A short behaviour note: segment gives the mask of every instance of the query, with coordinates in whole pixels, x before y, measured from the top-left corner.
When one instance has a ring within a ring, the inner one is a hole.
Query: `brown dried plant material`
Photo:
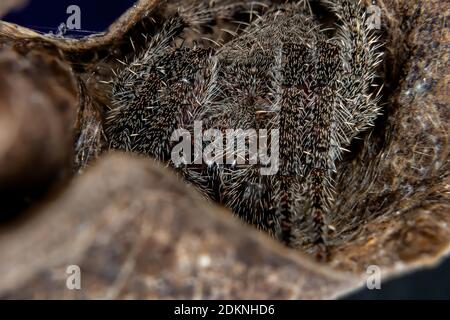
[[[69,66],[56,56],[54,49],[34,49],[30,50],[24,46],[15,50],[3,45],[0,49],[0,195],[3,206],[0,219],[4,218],[9,206],[15,207],[23,205],[27,197],[41,193],[49,184],[66,176],[72,171],[73,151],[73,130],[78,103],[77,90],[77,84]]]
[[[361,152],[355,159],[343,164],[345,168],[340,185],[348,187],[340,193],[341,205],[341,214],[336,216],[336,226],[345,224],[348,231],[336,237],[336,249],[333,265],[346,270],[362,271],[368,264],[377,264],[387,269],[401,270],[417,265],[432,263],[449,250],[450,238],[450,218],[448,148],[449,121],[450,117],[448,92],[450,75],[448,54],[449,30],[445,27],[450,6],[447,2],[435,1],[412,2],[408,1],[386,1],[381,3],[387,25],[387,47],[386,70],[392,71],[391,64],[399,69],[392,74],[386,73],[386,83],[392,91],[386,101],[383,121],[363,143]]]
[[[83,61],[93,61],[104,58],[100,56],[106,53],[110,54],[114,54],[114,50],[120,50],[120,46],[125,42],[129,44],[129,38],[130,34],[135,34],[142,31],[140,24],[153,23],[153,19],[150,14],[158,5],[161,2],[157,0],[138,0],[136,4],[125,13],[115,22],[110,26],[107,32],[93,35],[78,40],[57,38],[41,34],[27,28],[3,21],[1,21],[0,28],[1,41],[9,40],[18,41],[26,41],[31,39],[35,42],[39,42],[52,43],[56,45],[65,53],[67,57],[72,58],[78,62]]]
[[[0,18],[13,9],[16,9],[26,4],[27,0],[2,0],[2,1],[0,4]]]
[[[77,179],[53,202],[46,205],[26,219],[0,231],[0,298],[113,298],[134,298],[145,299],[168,298],[283,298],[290,299],[332,297],[355,283],[356,279],[317,265],[305,257],[287,249],[247,226],[224,210],[206,203],[196,193],[182,184],[168,171],[148,160],[117,154],[108,156]],[[66,287],[66,268],[70,265],[79,265],[82,271],[82,290],[69,291]]]
[[[251,228],[244,226],[227,212],[206,202],[183,186],[167,171],[144,160],[122,155],[108,156],[89,168],[59,194],[50,197],[15,224],[4,225],[0,233],[0,297],[88,298],[331,298],[363,284],[366,267],[372,264],[380,266],[385,277],[437,262],[450,250],[450,214],[448,162],[448,125],[449,119],[448,2],[433,0],[416,2],[383,0],[378,2],[383,14],[382,19],[387,54],[382,79],[385,85],[383,113],[373,131],[352,147],[352,151],[340,165],[338,200],[333,224],[338,231],[332,238],[331,261],[327,264],[320,264],[301,253],[288,250]],[[84,167],[103,151],[102,116],[108,99],[100,80],[108,80],[110,67],[117,66],[114,58],[127,56],[131,49],[129,38],[146,29],[151,35],[174,1],[166,7],[162,2],[141,0],[103,35],[81,40],[62,40],[39,35],[27,29],[0,22],[0,43],[7,43],[17,50],[26,42],[28,50],[43,50],[47,45],[56,46],[74,68],[78,79],[79,111],[75,122],[76,146],[75,166]],[[80,265],[83,275],[83,290],[76,293],[65,288],[65,268],[71,264]],[[1,135],[0,154],[5,141],[12,141],[9,130]]]

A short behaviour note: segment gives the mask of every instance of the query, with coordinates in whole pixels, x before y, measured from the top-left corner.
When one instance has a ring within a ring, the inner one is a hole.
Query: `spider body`
[[[147,50],[117,75],[113,82],[112,97],[113,104],[107,118],[107,135],[112,148],[142,153],[169,163],[174,142],[170,140],[172,132],[183,127],[193,133],[195,121],[202,121],[205,128],[215,128],[224,132],[228,129],[276,129],[280,138],[269,142],[278,144],[279,168],[271,175],[262,175],[260,169],[265,165],[257,164],[238,165],[216,164],[187,165],[178,168],[182,175],[206,194],[229,207],[244,220],[268,232],[285,243],[312,251],[325,246],[328,231],[327,216],[333,214],[333,175],[343,150],[359,132],[371,125],[378,114],[377,97],[369,93],[380,58],[376,41],[368,29],[363,8],[356,1],[342,0],[334,2],[322,1],[338,18],[339,24],[333,37],[328,37],[303,1],[291,4],[276,5],[251,24],[241,33],[218,49],[194,48],[173,45],[175,39],[189,23],[185,16],[177,15],[168,20],[159,34],[150,42]],[[207,23],[208,19],[190,19]]]

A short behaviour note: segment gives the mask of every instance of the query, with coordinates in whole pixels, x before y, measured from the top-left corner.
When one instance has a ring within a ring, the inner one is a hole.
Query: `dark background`
[[[23,9],[11,12],[2,19],[45,33],[52,32],[56,34],[58,27],[61,23],[65,23],[70,15],[65,12],[70,5],[78,5],[81,10],[81,30],[68,31],[66,36],[73,37],[81,37],[93,33],[105,31],[110,24],[131,6],[134,4],[135,0],[41,0],[28,0],[28,5]]]
[[[103,0],[29,0],[29,4],[24,8],[18,11],[12,12],[2,19],[19,24],[43,33],[57,33],[58,27],[61,23],[66,22],[69,16],[66,12],[67,7],[71,5],[78,5],[81,10],[81,30],[68,31],[64,36],[71,37],[81,37],[93,33],[105,31],[107,27],[135,2],[134,0],[123,0],[117,1]],[[450,258],[447,258],[442,264],[434,268],[414,272],[386,282],[382,281],[381,290],[372,290],[364,289],[347,296],[346,299],[450,299]]]

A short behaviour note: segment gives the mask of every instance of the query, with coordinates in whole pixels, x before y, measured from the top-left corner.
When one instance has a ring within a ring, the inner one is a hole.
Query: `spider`
[[[338,22],[332,33],[322,28],[318,20],[312,13],[307,0],[292,3],[274,4],[230,40],[218,48],[181,44],[176,41],[187,27],[211,24],[214,15],[221,11],[221,7],[212,8],[207,6],[193,10],[181,10],[166,21],[158,34],[149,41],[146,50],[117,72],[112,82],[111,107],[106,118],[106,134],[111,148],[144,154],[170,164],[188,181],[212,199],[227,206],[239,217],[265,231],[289,246],[303,249],[320,257],[327,256],[327,236],[333,229],[327,221],[333,213],[334,194],[333,190],[336,165],[346,148],[359,133],[372,125],[380,112],[378,94],[372,93],[377,67],[381,59],[378,40],[369,29],[364,9],[360,3],[351,0],[319,1],[322,5],[335,15]],[[260,170],[263,164],[246,164],[242,165],[214,163],[175,166],[171,158],[173,148],[176,143],[171,138],[174,131],[181,128],[193,133],[195,121],[202,121],[203,126],[224,132],[228,129],[278,129],[279,141],[269,141],[270,145],[278,142],[279,169],[273,175],[262,175]],[[241,11],[247,5],[243,4],[233,8]]]

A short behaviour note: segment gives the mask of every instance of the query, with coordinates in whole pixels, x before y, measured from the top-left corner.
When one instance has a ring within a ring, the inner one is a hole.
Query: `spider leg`
[[[183,19],[190,27],[186,33],[186,38],[195,45],[199,43],[206,47],[214,47],[221,48],[227,42],[235,38],[243,32],[264,14],[270,7],[271,2],[267,0],[251,1],[222,0],[220,1],[198,1],[188,6],[181,6],[177,8],[178,12]]]
[[[338,67],[337,59],[338,49],[335,45],[324,40],[318,40],[313,50],[306,45],[293,43],[284,43],[281,55],[278,59],[281,71],[280,82],[278,86],[280,95],[278,111],[280,134],[280,169],[278,173],[278,186],[276,196],[282,230],[281,238],[286,242],[294,246],[299,245],[323,255],[326,250],[326,216],[329,210],[333,187],[331,176],[334,169],[334,163],[330,156],[332,148],[331,142],[335,77]]]
[[[260,13],[270,7],[271,2],[267,0],[251,1],[235,1],[237,0],[225,1],[202,1],[186,7],[179,7],[178,11],[183,18],[193,26],[207,25],[218,20],[225,21],[233,20],[237,14],[247,13],[250,17],[250,19],[258,17]]]
[[[340,48],[340,59],[343,63],[342,73],[339,77],[336,104],[336,135],[335,140],[338,145],[348,145],[352,139],[361,131],[371,126],[378,115],[380,110],[378,106],[379,98],[377,93],[371,93],[371,86],[375,86],[374,81],[376,77],[376,68],[381,62],[382,53],[378,50],[381,46],[378,37],[374,35],[364,8],[359,0],[340,0],[336,1],[320,0],[336,14],[340,23],[336,34],[333,40]]]
[[[111,148],[135,152],[152,156],[159,160],[166,161],[170,160],[172,144],[171,136],[174,131],[182,126],[190,126],[196,111],[212,99],[211,91],[213,87],[216,64],[210,49],[179,47],[173,46],[173,41],[183,30],[185,23],[180,15],[175,15],[164,24],[162,31],[151,40],[146,51],[140,55],[118,73],[114,80],[111,97],[112,105],[106,117],[106,133],[109,139]]]
[[[131,151],[138,145],[136,137],[138,133],[145,126],[146,118],[150,113],[149,108],[152,103],[147,103],[147,101],[155,101],[158,88],[161,84],[158,80],[158,75],[154,73],[154,67],[159,57],[167,52],[174,38],[181,33],[184,27],[181,17],[177,16],[167,21],[163,26],[162,29],[149,43],[146,51],[129,63],[124,63],[125,67],[115,73],[115,76],[112,82],[111,95],[111,105],[106,117],[106,134],[110,144],[110,148]],[[158,82],[152,81],[153,87],[147,90],[148,97],[145,96],[142,89],[148,86],[149,80],[153,77]]]
[[[273,183],[273,177],[261,174],[260,164],[255,163],[258,155],[257,144],[261,142],[261,137],[256,131],[259,127],[266,128],[266,121],[257,115],[262,111],[254,102],[250,93],[257,88],[250,86],[237,86],[233,88],[227,88],[223,85],[222,90],[232,97],[224,99],[208,111],[206,123],[208,127],[220,129],[224,134],[226,144],[221,157],[225,160],[225,164],[221,165],[219,182],[222,196],[220,200],[236,214],[244,220],[273,235],[278,223],[270,213],[268,209],[271,205],[271,187]],[[249,69],[241,65],[238,69],[238,77],[245,76]],[[257,74],[250,74],[253,83],[259,83]],[[232,83],[239,84],[236,78]]]
[[[244,220],[257,226],[262,230],[266,230],[273,235],[277,226],[277,222],[270,210],[271,204],[270,200],[274,177],[267,175],[261,175],[261,168],[260,163],[251,163],[250,157],[254,160],[258,158],[258,151],[251,148],[265,139],[269,140],[270,136],[262,136],[261,132],[257,133],[258,129],[269,129],[270,116],[268,96],[270,89],[268,80],[271,67],[270,56],[258,47],[250,52],[243,51],[240,56],[231,58],[227,55],[220,55],[221,72],[219,77],[220,91],[217,103],[211,106],[203,117],[208,128],[217,128],[226,133],[226,144],[224,155],[226,162],[222,167],[220,178],[222,193],[222,202]]]

